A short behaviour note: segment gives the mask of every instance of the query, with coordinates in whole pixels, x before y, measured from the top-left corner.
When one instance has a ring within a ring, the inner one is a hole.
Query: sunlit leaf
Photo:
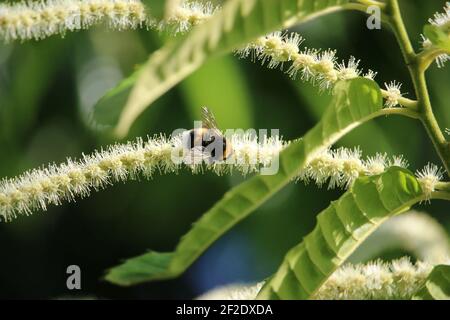
[[[267,282],[259,293],[258,298],[263,299],[305,299],[314,298],[314,295],[331,274],[340,267],[361,243],[386,220],[395,215],[406,211],[414,204],[424,200],[425,196],[419,183],[412,172],[398,167],[392,167],[382,174],[375,176],[358,178],[350,190],[318,215],[316,226],[312,232],[305,237],[301,243],[289,251],[279,269]]]

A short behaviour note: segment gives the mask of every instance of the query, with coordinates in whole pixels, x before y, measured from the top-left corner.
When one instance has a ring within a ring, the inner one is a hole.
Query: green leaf
[[[258,295],[258,299],[307,299],[312,298],[319,288],[336,269],[340,267],[361,243],[386,220],[394,215],[407,211],[411,205],[426,199],[420,185],[413,173],[405,169],[397,167],[392,167],[382,174],[375,176],[358,178],[350,189],[339,200],[334,202],[318,215],[316,226],[312,232],[305,237],[301,243],[288,252],[282,264],[278,270],[263,287]]]
[[[257,37],[277,29],[290,27],[295,23],[305,21],[318,15],[342,8],[350,0],[332,0],[310,1],[286,0],[230,0],[224,6],[214,17],[202,25],[195,28],[188,34],[177,41],[169,43],[152,55],[147,62],[132,75],[110,91],[94,106],[94,119],[99,126],[113,128],[117,136],[125,136],[136,118],[153,102],[163,94],[203,64],[206,60],[218,55],[229,52],[251,41]]]
[[[427,38],[436,46],[444,50],[450,51],[450,37],[448,33],[447,33],[439,27],[434,25],[425,25],[424,29],[424,33]]]
[[[364,78],[359,78],[337,83],[334,90],[333,99],[327,111],[320,122],[301,139],[290,144],[280,155],[280,166],[278,174],[270,176],[259,175],[252,178],[231,190],[195,223],[192,228],[182,239],[172,256],[165,269],[160,272],[154,272],[154,265],[160,266],[158,255],[153,252],[134,259],[147,262],[142,264],[139,270],[129,268],[131,260],[127,263],[111,269],[106,278],[114,283],[121,285],[136,284],[136,271],[139,275],[139,282],[147,280],[163,279],[177,276],[183,272],[218,238],[257,208],[290,182],[304,165],[320,150],[332,144],[353,128],[366,121],[382,114],[382,97],[380,89],[375,82]],[[112,278],[110,274],[116,275]]]
[[[450,265],[440,265],[436,266],[428,277],[423,287],[412,299],[425,300],[450,300]]]
[[[364,152],[367,154],[376,154],[380,149],[389,154],[396,154],[399,146],[394,146],[395,142],[381,125],[374,121],[365,124],[356,130],[351,132],[340,140],[338,145],[343,146],[353,146],[364,145]],[[319,121],[328,103],[332,98],[326,94],[320,95],[317,94],[317,88],[311,84],[300,84],[297,82],[289,81],[299,97],[299,106],[308,113],[314,120]],[[410,155],[418,149],[411,145],[410,152],[404,152]],[[374,137],[375,135],[378,139],[367,139],[367,137]],[[407,147],[403,143],[402,147]],[[322,104],[324,108],[320,108]]]
[[[173,258],[173,253],[164,253],[150,252],[128,260],[119,267],[114,268],[109,271],[105,277],[107,281],[125,286],[143,282],[158,279],[170,278],[170,273],[168,272],[170,263]],[[152,278],[151,274],[158,275],[158,278]],[[163,275],[166,274],[166,277]]]

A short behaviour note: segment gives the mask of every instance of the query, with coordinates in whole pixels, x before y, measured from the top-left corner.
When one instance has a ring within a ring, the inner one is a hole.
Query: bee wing
[[[221,135],[221,133],[218,127],[215,117],[211,111],[206,107],[202,107],[202,113],[203,127],[214,131],[217,134]]]

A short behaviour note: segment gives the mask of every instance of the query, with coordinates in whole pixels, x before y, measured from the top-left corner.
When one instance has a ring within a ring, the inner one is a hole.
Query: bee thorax
[[[217,161],[221,161],[226,159],[229,148],[230,149],[227,145],[227,140],[222,136],[218,134],[213,130],[210,130],[206,128],[199,128],[190,130],[183,133],[182,138],[184,148],[189,151],[193,151],[198,150],[202,152],[205,159],[211,162],[210,160]]]

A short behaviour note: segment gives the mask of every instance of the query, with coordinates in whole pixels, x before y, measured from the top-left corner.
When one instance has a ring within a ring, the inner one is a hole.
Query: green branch
[[[386,3],[381,2],[373,0],[358,0],[358,2],[367,6],[377,6],[381,8],[381,9],[385,9],[386,7]]]
[[[437,182],[435,189],[439,191],[443,191],[450,192],[450,182],[439,182],[438,184]]]
[[[386,115],[399,115],[408,117],[413,119],[420,120],[421,116],[419,112],[406,108],[385,108],[381,110],[380,113]]]
[[[442,55],[446,54],[450,54],[450,52],[449,51],[435,46],[432,46],[424,50],[417,55],[417,60],[419,64],[421,70],[427,70],[434,61]]]
[[[426,129],[428,134],[444,165],[448,174],[450,173],[450,145],[446,140],[440,128],[433,112],[428,90],[425,76],[425,72],[429,58],[426,54],[418,55],[414,50],[409,37],[402,18],[398,0],[389,0],[384,11],[390,17],[389,21],[399,44],[406,63],[408,67],[414,86],[418,102],[418,110],[420,114],[420,119]]]

